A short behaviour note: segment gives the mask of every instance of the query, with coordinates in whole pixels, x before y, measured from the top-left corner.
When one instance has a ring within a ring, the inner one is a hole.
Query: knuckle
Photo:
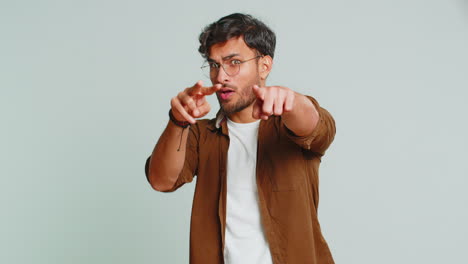
[[[188,105],[190,103],[190,99],[192,98],[189,97],[185,97],[180,100],[182,101],[184,105]]]
[[[193,100],[189,100],[188,99],[187,104],[191,109],[196,108],[196,105],[194,101]]]
[[[185,93],[183,92],[179,92],[176,98],[180,100],[183,100],[184,96],[185,98]]]
[[[283,109],[279,107],[275,107],[274,111],[275,115],[281,115],[283,111]]]
[[[281,89],[277,88],[275,89],[275,93],[278,97],[282,95],[283,93],[283,91]]]

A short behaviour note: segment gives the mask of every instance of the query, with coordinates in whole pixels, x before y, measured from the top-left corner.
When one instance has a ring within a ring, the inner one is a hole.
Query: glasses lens
[[[231,76],[235,76],[239,72],[240,68],[240,64],[234,64],[229,63],[224,65],[225,72],[226,70],[227,75]]]
[[[234,76],[239,73],[240,69],[240,64],[228,63],[219,66],[219,68],[214,65],[213,66],[215,67],[211,67],[211,65],[207,62],[205,62],[201,68],[204,76],[210,79],[216,77],[219,71],[220,71],[222,67],[224,71],[227,75],[232,76]]]
[[[204,76],[205,77],[209,79],[210,79],[211,69],[210,71],[210,66],[208,62],[205,62],[201,68]]]

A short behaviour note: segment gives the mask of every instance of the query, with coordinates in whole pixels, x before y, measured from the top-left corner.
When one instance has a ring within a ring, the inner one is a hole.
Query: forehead
[[[240,58],[241,57],[245,57],[254,56],[255,52],[253,48],[248,47],[244,40],[243,36],[232,38],[224,42],[219,43],[215,44],[210,47],[209,57],[214,60],[220,60],[225,57],[230,56],[234,54],[238,54]]]

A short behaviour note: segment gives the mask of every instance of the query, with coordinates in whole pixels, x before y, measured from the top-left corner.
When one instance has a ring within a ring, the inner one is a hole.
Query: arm
[[[184,167],[188,135],[191,129],[184,129],[176,125],[170,121],[158,141],[152,153],[149,163],[147,177],[149,182],[153,188],[158,191],[167,191],[172,189]],[[195,125],[195,118],[204,117],[210,110],[210,106],[204,96],[212,94],[221,88],[220,86],[202,87],[202,82],[197,82],[194,86],[186,89],[171,100],[171,110],[174,118],[180,121],[187,121]]]
[[[148,173],[148,180],[153,188],[158,191],[164,191],[172,188],[183,168],[185,159],[188,129],[184,129],[175,125],[170,121],[159,139],[153,151],[149,162]]]
[[[284,112],[282,116],[285,126],[290,130],[297,136],[305,136],[311,134],[316,127],[319,119],[319,115],[317,110],[311,101],[305,96],[299,93],[295,93],[294,106],[291,111]]]
[[[296,136],[305,136],[311,134],[317,125],[319,118],[318,112],[313,103],[305,96],[295,92],[288,88],[279,86],[263,87],[254,86],[253,89],[257,97],[257,100],[254,106],[253,115],[254,118],[260,118],[267,120],[269,116],[273,115],[278,116],[282,116],[283,121],[287,128],[293,132]]]
[[[282,122],[282,129],[286,131],[286,136],[301,147],[324,156],[325,151],[333,141],[336,133],[335,123],[333,118],[328,111],[321,107],[314,98],[296,93],[288,88],[279,86],[263,87],[254,86],[253,89],[257,97],[252,114],[254,118],[268,119],[270,115],[281,116]]]

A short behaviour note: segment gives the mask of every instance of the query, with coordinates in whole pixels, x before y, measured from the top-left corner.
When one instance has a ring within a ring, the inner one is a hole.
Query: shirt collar
[[[226,117],[224,113],[221,111],[220,110],[216,116],[216,121],[215,126],[218,130],[220,128],[223,121],[226,121]]]
[[[220,109],[216,115],[217,116],[208,123],[208,127],[211,131],[222,130],[223,121],[224,122],[226,122],[226,117],[224,113]]]

